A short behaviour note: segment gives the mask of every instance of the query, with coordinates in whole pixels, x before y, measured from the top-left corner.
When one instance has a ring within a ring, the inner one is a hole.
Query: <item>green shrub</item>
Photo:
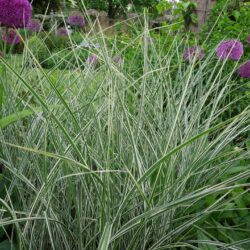
[[[29,39],[28,43],[28,47],[33,56],[41,63],[49,57],[50,53],[46,45],[42,39],[37,36],[33,36],[33,37]]]
[[[67,49],[65,49],[63,50],[54,51],[49,58],[45,61],[43,66],[47,68],[52,68],[56,67],[56,68],[64,70],[65,69],[73,69],[79,67],[83,67],[83,65],[87,59],[89,52],[81,49],[76,49],[75,52]]]
[[[68,47],[69,39],[68,37],[64,36],[56,36],[55,34],[51,34],[47,35],[46,33],[42,35],[46,37],[44,37],[44,41],[48,48],[51,52],[55,50],[59,50],[64,49]]]
[[[76,32],[75,30],[71,36],[71,37],[73,44],[78,45],[83,41],[84,37],[83,33],[79,32]]]

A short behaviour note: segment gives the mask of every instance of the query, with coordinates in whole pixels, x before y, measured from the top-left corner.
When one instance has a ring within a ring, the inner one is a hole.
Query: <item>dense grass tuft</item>
[[[116,47],[116,41],[112,44],[101,34],[95,38],[102,46],[92,51],[98,56],[98,66],[89,65],[79,57],[79,48],[72,43],[71,50],[60,57],[65,67],[61,69],[59,60],[56,67],[44,70],[27,43],[23,56],[12,57],[2,62],[5,97],[1,113],[2,119],[12,115],[12,122],[0,128],[0,162],[4,172],[1,191],[1,238],[5,235],[20,249],[205,249],[243,249],[249,244],[247,239],[241,242],[227,236],[228,232],[237,234],[241,230],[247,230],[244,219],[237,224],[229,224],[229,220],[223,219],[223,213],[239,210],[245,216],[249,216],[246,209],[241,209],[235,201],[248,192],[250,171],[245,163],[249,156],[244,140],[250,127],[250,116],[249,107],[236,112],[235,108],[241,100],[229,98],[236,88],[234,71],[227,73],[225,64],[216,59],[212,50],[203,61],[184,64],[182,54],[186,43],[173,38],[171,44],[163,45],[164,50],[159,50],[156,43],[149,43],[147,26],[135,39],[141,46],[134,47],[134,40],[122,50]],[[135,57],[125,61],[124,65],[119,65],[111,59],[119,51],[122,56],[131,45],[142,56],[140,61]],[[74,68],[67,58],[67,53],[74,54]],[[222,232],[214,234],[211,228],[223,228]],[[54,55],[50,54],[47,59],[53,60]],[[25,110],[29,113],[19,113]]]

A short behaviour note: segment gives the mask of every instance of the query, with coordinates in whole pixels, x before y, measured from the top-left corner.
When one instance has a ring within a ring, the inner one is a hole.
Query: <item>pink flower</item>
[[[2,40],[8,44],[11,45],[16,45],[21,41],[20,37],[17,32],[13,29],[9,29],[6,34],[5,32],[3,33],[2,34]]]
[[[243,54],[243,45],[240,41],[236,40],[229,40],[225,41],[222,41],[219,45],[216,51],[217,53],[218,58],[222,60],[229,59],[236,61],[240,60]]]
[[[250,78],[250,60],[240,66],[238,70],[238,72],[240,76],[240,77],[245,78]]]
[[[70,30],[66,28],[62,27],[63,28],[59,28],[56,32],[56,35],[59,36],[63,36],[67,37],[71,35],[71,30]]]
[[[204,58],[205,54],[203,49],[199,46],[194,46],[190,48],[187,48],[184,52],[183,56],[184,60],[188,62],[192,62],[194,60],[198,60],[196,59],[202,60]]]
[[[32,9],[31,5],[28,0],[0,0],[0,25],[3,26],[15,28],[21,28],[26,27],[29,22],[31,18],[32,13]]]
[[[33,32],[41,32],[43,28],[42,25],[42,24],[39,19],[31,19],[27,26],[27,29]]]
[[[85,20],[84,18],[80,13],[76,12],[72,12],[70,16],[68,17],[67,22],[69,25],[83,27],[85,24]]]
[[[95,67],[98,63],[98,59],[96,55],[92,54],[94,55],[90,55],[87,59],[86,63],[91,66]]]

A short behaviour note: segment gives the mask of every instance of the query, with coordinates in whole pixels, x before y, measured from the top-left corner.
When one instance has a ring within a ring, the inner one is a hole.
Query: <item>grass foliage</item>
[[[136,39],[143,41],[142,46],[136,48],[143,56],[141,63],[142,67],[137,73],[136,60],[125,61],[125,66],[117,65],[112,59],[117,43],[107,46],[106,38],[101,34],[95,35],[101,46],[95,50],[100,64],[96,68],[79,59],[79,49],[72,44],[71,50],[78,64],[72,69],[69,61],[64,70],[59,70],[61,62],[65,64],[64,57],[57,61],[57,66],[44,70],[27,43],[23,56],[2,60],[2,81],[5,93],[0,122],[0,163],[3,170],[1,185],[0,237],[7,236],[17,249],[196,249],[246,249],[249,245],[248,237],[238,240],[237,235],[243,232],[248,235],[250,227],[247,207],[243,207],[235,201],[248,202],[244,199],[249,191],[250,171],[246,163],[249,156],[245,139],[250,127],[250,113],[248,107],[238,113],[232,112],[240,100],[229,98],[235,89],[234,71],[224,74],[225,63],[214,59],[214,51],[210,51],[205,60],[188,64],[183,62],[182,55],[185,44],[174,39],[166,53],[156,49],[154,43],[149,43],[149,32],[146,26]],[[238,221],[223,219],[224,215],[233,211],[242,215]]]

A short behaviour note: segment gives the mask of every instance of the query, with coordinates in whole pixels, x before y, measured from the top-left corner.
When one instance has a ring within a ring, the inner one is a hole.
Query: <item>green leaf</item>
[[[171,9],[172,8],[172,4],[169,2],[164,2],[166,1],[162,2],[164,1],[161,2],[156,5],[156,8],[159,14],[160,12],[160,15],[163,11],[167,11]]]
[[[163,9],[163,5],[160,1],[160,3],[156,5],[156,10],[157,8],[158,13],[162,13]]]
[[[0,243],[0,249],[3,250],[8,250],[15,249],[11,243],[10,241],[6,240],[1,242]]]
[[[240,12],[236,10],[235,9],[232,13],[236,20],[237,21],[238,20],[240,16]]]
[[[108,250],[109,243],[110,243],[112,228],[112,224],[106,223],[105,227],[104,228],[98,249],[99,250]]]
[[[1,119],[0,120],[0,128],[3,129],[10,125],[11,124],[17,122],[17,121],[25,118],[34,114],[34,112],[40,112],[41,110],[41,108],[35,108],[34,110],[28,109],[15,113]]]

